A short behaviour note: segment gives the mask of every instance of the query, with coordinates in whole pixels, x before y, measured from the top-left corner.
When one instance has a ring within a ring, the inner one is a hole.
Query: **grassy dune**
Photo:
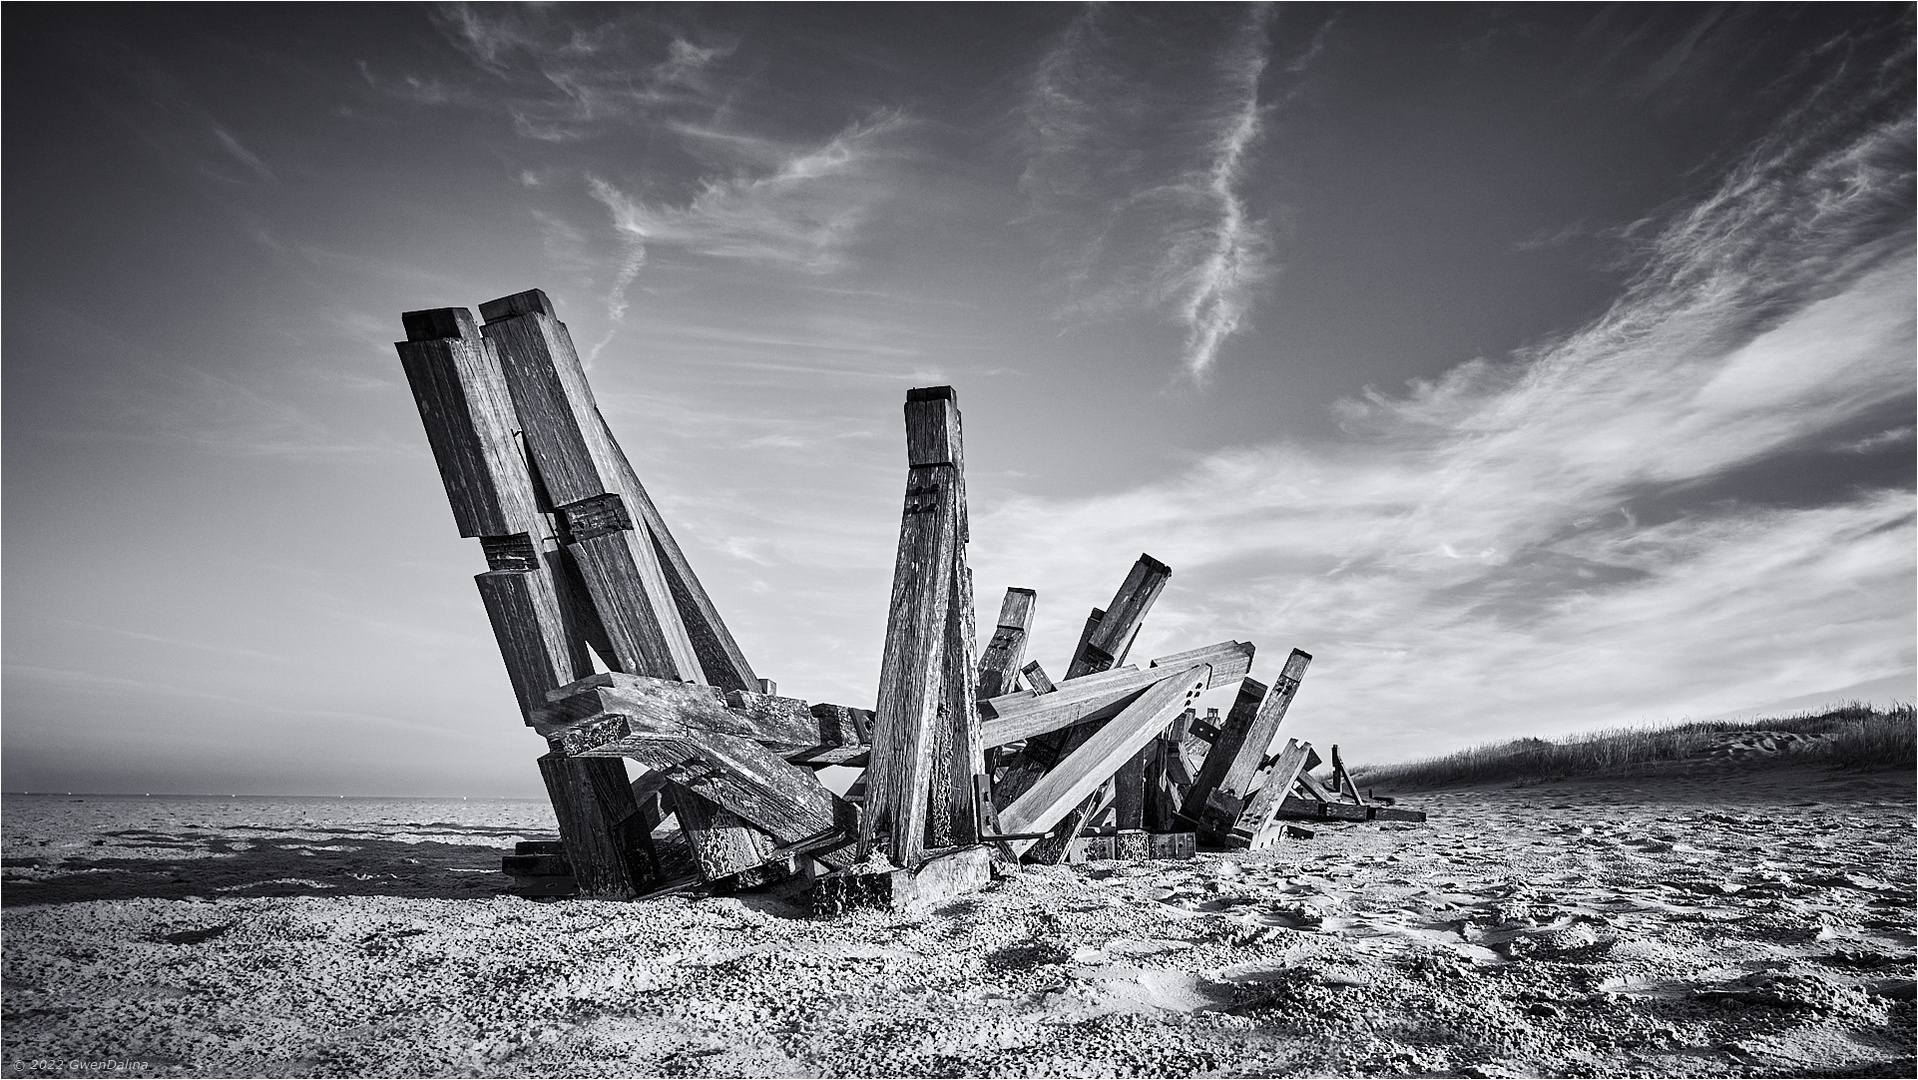
[[[1394,788],[1429,788],[1508,781],[1530,781],[1617,773],[1656,763],[1702,758],[1744,735],[1755,740],[1774,733],[1797,737],[1784,741],[1794,762],[1864,771],[1918,768],[1918,732],[1912,705],[1895,705],[1888,710],[1854,703],[1824,712],[1746,721],[1700,721],[1661,727],[1648,726],[1620,727],[1553,740],[1528,738],[1474,747],[1445,756],[1396,764],[1359,766],[1351,771],[1357,784]]]

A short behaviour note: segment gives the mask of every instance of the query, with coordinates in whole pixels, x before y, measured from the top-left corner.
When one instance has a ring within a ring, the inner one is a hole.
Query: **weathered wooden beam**
[[[979,699],[988,699],[1016,689],[1017,675],[1024,655],[1036,604],[1035,590],[1019,588],[1007,588],[993,634],[980,658],[977,676],[977,691]]]
[[[1205,687],[1209,670],[1202,664],[1187,668],[1176,677],[1154,685],[1001,812],[1001,826],[1008,832],[1039,831],[1059,822],[1082,800],[1089,796],[1127,760],[1163,729],[1172,717]]]
[[[636,735],[674,736],[702,729],[749,738],[774,746],[795,749],[818,746],[818,724],[809,713],[798,715],[782,710],[745,711],[729,707],[725,695],[715,687],[619,673],[598,673],[549,692],[548,703],[533,712],[534,725],[556,750],[575,755],[597,750],[616,740]]]
[[[1427,816],[1421,811],[1374,805],[1362,805],[1292,797],[1281,801],[1276,812],[1278,817],[1300,820],[1392,821],[1411,822],[1424,822]]]
[[[482,304],[483,334],[497,349],[511,398],[520,417],[527,449],[560,521],[563,538],[574,555],[614,651],[608,662],[629,673],[676,679],[703,679],[703,670],[662,568],[649,526],[635,522],[620,450],[601,417],[570,337],[543,291],[533,290]]]
[[[1244,756],[1251,756],[1255,768],[1263,759],[1265,747],[1246,750],[1247,737],[1269,689],[1265,683],[1248,676],[1241,681],[1236,699],[1220,724],[1211,728],[1208,749],[1188,791],[1182,811],[1191,820],[1202,820],[1213,793],[1225,790],[1242,800],[1247,793],[1245,784],[1235,789],[1225,789],[1222,783],[1228,772]],[[1202,738],[1207,738],[1206,723],[1198,720],[1191,729]]]
[[[396,344],[461,535],[479,537],[490,570],[475,579],[518,702],[529,723],[547,690],[591,671],[585,637],[563,609],[551,526],[540,505],[535,479],[516,434],[522,426],[498,353],[462,307],[404,313],[401,320],[409,340]],[[626,822],[635,809],[621,763],[542,758],[539,765],[572,866],[587,895],[614,897],[634,896],[645,875]]]
[[[1143,831],[1146,826],[1147,793],[1146,788],[1147,758],[1158,740],[1156,736],[1123,763],[1113,777],[1114,804],[1116,816],[1116,827],[1121,830]]]
[[[702,878],[709,882],[729,878],[763,864],[773,857],[778,843],[761,830],[753,828],[737,815],[675,784],[668,788],[669,797]]]
[[[1093,607],[1090,612],[1066,669],[1066,679],[1072,679],[1094,673],[1099,670],[1082,662],[1081,657],[1085,655],[1087,647],[1098,631],[1105,614],[1105,608]]]
[[[1143,818],[1145,828],[1154,833],[1170,832],[1177,828],[1175,813],[1183,803],[1183,791],[1176,790],[1168,773],[1168,762],[1177,752],[1177,743],[1167,734],[1163,733],[1147,746],[1143,763],[1143,783],[1144,795]]]
[[[944,773],[948,762],[933,762],[932,753],[945,696],[943,687],[956,545],[962,537],[958,462],[961,457],[959,414],[950,386],[910,390],[905,409],[908,450],[908,476],[882,662],[859,852],[862,859],[877,836],[896,865],[913,866],[923,852],[929,817],[928,794],[935,765]]]
[[[1344,767],[1337,744],[1333,744],[1330,748],[1331,760],[1333,771],[1334,790],[1355,804],[1364,805],[1368,802],[1358,790]]]
[[[1216,794],[1242,804],[1248,797],[1311,658],[1304,652],[1294,648],[1271,689],[1248,677],[1241,683],[1239,695],[1223,722],[1188,795],[1182,812],[1190,818],[1203,819]]]
[[[476,575],[475,582],[501,652],[508,678],[526,721],[531,725],[534,712],[543,705],[546,692],[554,686],[573,680],[581,670],[590,670],[589,662],[580,653],[579,640],[566,635],[550,577],[542,571],[498,570]]]
[[[1096,629],[1087,636],[1067,673],[1068,679],[1110,668],[1127,648],[1152,604],[1163,590],[1171,574],[1170,568],[1147,554],[1141,554],[1100,619]]]
[[[1337,803],[1341,802],[1337,795],[1328,789],[1310,774],[1309,770],[1314,767],[1314,763],[1308,763],[1306,770],[1301,772],[1296,782],[1301,791],[1310,797],[1329,803]]]
[[[481,335],[470,313],[462,307],[406,312],[401,317],[408,339],[395,345],[415,400],[461,537],[504,537],[525,533],[543,524],[527,471],[514,437],[519,425],[496,351]]]
[[[1216,792],[1201,821],[1201,830],[1230,845],[1257,847],[1269,842],[1273,819],[1279,807],[1307,766],[1307,761],[1312,752],[1310,744],[1289,739],[1264,784],[1246,806],[1237,798],[1222,792]]]
[[[1021,673],[1027,685],[1033,693],[1038,694],[1052,693],[1057,687],[1048,676],[1038,661],[1034,660],[1024,665],[1021,669]],[[1008,692],[1013,692],[1013,688],[1008,688]]]
[[[637,894],[644,882],[643,855],[632,843],[625,823],[638,813],[622,762],[615,760],[580,761],[549,754],[538,759],[539,767],[553,806],[561,838],[582,894],[596,898],[625,899]]]
[[[938,743],[944,757],[944,777],[940,776],[940,759],[934,759],[934,783],[929,792],[930,844],[935,847],[976,844],[983,827],[976,802],[975,778],[986,774],[985,753],[976,706],[975,620],[971,570],[965,564],[966,545],[962,537],[954,546],[952,595],[948,607],[940,725],[946,734]]]
[[[792,765],[750,740],[701,731],[680,738],[642,740],[625,747],[625,756],[634,758],[672,784],[731,813],[783,844],[792,844],[834,829],[844,833],[849,840],[857,824],[855,808],[820,785],[809,769]]]
[[[1124,698],[1196,663],[1208,665],[1208,690],[1242,678],[1251,665],[1252,644],[1229,641],[1156,659],[1144,670],[1126,666],[1064,682],[1044,694],[1022,690],[981,701],[982,736],[988,746],[996,746],[1104,718],[1100,714]]]

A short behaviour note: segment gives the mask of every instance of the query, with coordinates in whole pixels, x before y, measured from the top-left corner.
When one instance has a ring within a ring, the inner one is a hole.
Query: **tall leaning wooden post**
[[[975,777],[983,757],[972,698],[974,671],[969,573],[963,556],[966,539],[962,441],[959,412],[951,386],[909,390],[905,407],[908,474],[872,736],[867,792],[858,848],[862,857],[877,844],[898,867],[911,868],[919,862],[932,835],[944,843],[969,843],[977,838]]]
[[[613,670],[656,678],[707,683],[731,690],[759,691],[759,682],[704,591],[600,413],[568,331],[543,291],[534,289],[482,303],[483,335],[497,350],[509,394],[523,422],[526,447],[568,555],[577,567],[589,601],[570,613],[583,625],[596,628],[612,654],[602,657]],[[758,864],[776,844],[761,831],[673,783],[665,788],[698,864],[708,877],[727,876]]]
[[[489,569],[475,578],[523,716],[545,703],[546,692],[592,672],[583,641],[564,618],[556,582],[557,545],[552,524],[539,507],[528,465],[516,436],[521,426],[493,343],[484,339],[467,308],[447,308],[404,313],[402,319],[408,340],[396,343],[461,536],[479,538]],[[636,894],[644,875],[626,830],[635,807],[620,761],[548,758],[539,762],[569,859],[583,894],[622,899]]]

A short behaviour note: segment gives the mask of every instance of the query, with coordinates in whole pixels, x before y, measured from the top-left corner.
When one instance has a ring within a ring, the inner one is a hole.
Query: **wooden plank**
[[[496,352],[482,336],[466,308],[446,308],[402,314],[408,340],[395,345],[417,405],[461,537],[500,537],[534,530],[540,519],[532,487],[514,437],[519,424]]]
[[[924,849],[928,818],[927,794],[934,765],[931,753],[944,696],[942,685],[953,579],[954,545],[959,541],[957,451],[958,418],[956,404],[949,386],[909,392],[905,410],[909,471],[884,646],[859,853],[862,859],[877,835],[896,866],[914,866]]]
[[[1063,862],[1072,861],[1076,852],[1080,858],[1095,857],[1111,858],[1109,851],[1102,856],[1086,856],[1082,832],[1091,817],[1093,806],[1090,802],[1071,807],[1063,819],[1053,825],[1043,838],[1035,841],[1007,839],[1005,844],[1017,853],[1023,849],[1024,860],[1039,865],[1058,865]],[[1009,832],[1009,836],[1031,835],[1031,833]],[[1097,836],[1085,839],[1098,840]]]
[[[681,642],[666,628],[679,620],[675,611],[663,618],[646,583],[660,574],[650,542],[628,526],[601,532],[573,531],[567,549],[576,561],[613,654],[606,660],[617,671],[663,678],[699,678],[700,671],[689,641]],[[560,511],[571,524],[579,519],[578,508]]]
[[[846,746],[863,745],[869,743],[873,711],[828,703],[816,703],[811,706],[811,713],[817,723],[821,744]]]
[[[725,698],[728,708],[750,719],[759,731],[767,733],[808,732],[815,743],[824,746],[859,746],[864,744],[853,710],[843,706],[825,705],[809,705],[805,700],[768,693],[733,690],[726,693]]]
[[[599,412],[569,334],[542,291],[533,290],[481,304],[484,337],[496,347],[508,390],[521,421],[525,444],[576,557],[598,613],[611,638],[616,656],[607,659],[629,673],[680,679],[703,679],[703,669],[661,565],[649,525],[633,521],[632,493],[627,490],[623,456]],[[613,540],[603,539],[609,533],[627,533]]]
[[[936,802],[928,809],[933,825],[931,841],[936,847],[977,844],[982,827],[976,800],[976,778],[986,774],[985,757],[976,702],[975,621],[971,570],[965,565],[966,545],[962,540],[954,545],[953,593],[948,608],[943,680],[943,726],[950,732],[945,749],[946,783],[934,786],[928,795],[936,800],[943,795],[945,828],[939,828],[943,808]]]
[[[1098,623],[1096,630],[1088,636],[1067,673],[1067,679],[1111,668],[1127,648],[1151,606],[1163,590],[1171,574],[1170,567],[1143,553],[1131,569]]]
[[[1225,786],[1225,778],[1237,765],[1243,773],[1242,760],[1250,758],[1254,775],[1266,751],[1266,746],[1248,747],[1247,740],[1268,690],[1267,685],[1248,676],[1241,681],[1235,701],[1209,740],[1211,745],[1187,795],[1182,811],[1189,818],[1200,821],[1213,794],[1222,791],[1241,801],[1249,792],[1251,774],[1242,776],[1237,787]],[[1195,733],[1205,738],[1201,722],[1192,726]]]
[[[619,493],[621,488],[611,470],[611,453],[597,416],[597,406],[570,337],[542,290],[530,290],[481,304],[482,336],[496,347],[531,457],[538,465],[551,506],[560,507],[610,493]]]
[[[819,783],[810,769],[792,765],[750,740],[701,731],[678,739],[649,741],[631,748],[627,754],[674,783],[728,810],[787,845],[833,828],[851,832],[856,823],[854,809]]]
[[[527,723],[532,724],[534,712],[544,705],[548,689],[575,679],[585,661],[577,649],[577,639],[567,639],[549,577],[540,571],[487,571],[474,579],[501,653],[513,691]]]
[[[1067,667],[1066,678],[1071,679],[1090,674],[1096,673],[1096,669],[1083,665],[1080,658],[1085,654],[1087,647],[1097,632],[1105,614],[1105,609],[1094,606],[1091,610]]]
[[[762,831],[752,828],[736,815],[677,785],[672,785],[667,791],[702,878],[708,881],[724,879],[765,863],[776,849],[777,843]]]
[[[1007,588],[993,634],[980,658],[977,675],[977,697],[987,699],[1016,689],[1017,673],[1021,667],[1036,603],[1035,590],[1017,588]]]
[[[1337,744],[1333,744],[1330,749],[1333,771],[1334,790],[1355,804],[1365,805],[1367,800],[1358,790],[1344,767]]]
[[[1037,694],[1045,694],[1053,692],[1057,688],[1036,659],[1024,665],[1021,669],[1021,673],[1031,692]],[[1007,692],[1015,692],[1010,687]]]
[[[1265,755],[1276,739],[1278,731],[1312,657],[1301,650],[1293,649],[1260,706],[1245,740],[1245,751],[1233,763],[1221,783],[1234,792],[1246,790]]]
[[[1147,758],[1157,741],[1156,736],[1122,764],[1113,777],[1116,825],[1119,830],[1144,831],[1146,824],[1145,820],[1147,801],[1146,784]]]
[[[1235,683],[1249,673],[1256,651],[1254,645],[1248,642],[1224,642],[1155,658],[1149,662],[1149,667],[1181,669],[1195,663],[1208,663],[1213,669],[1207,689],[1217,688],[1230,683]],[[1209,714],[1216,714],[1216,710],[1208,710]]]
[[[1143,753],[1142,783],[1144,798],[1142,813],[1143,827],[1155,833],[1169,832],[1175,830],[1175,812],[1183,802],[1182,793],[1175,793],[1167,776],[1167,758],[1176,751],[1176,745],[1163,733],[1151,742]]]
[[[1152,738],[1205,687],[1208,668],[1201,664],[1187,669],[1178,676],[1153,686],[1001,812],[1001,825],[1009,832],[1039,831],[1057,823]]]
[[[718,688],[619,673],[598,673],[548,693],[549,702],[533,712],[534,726],[556,749],[577,756],[600,750],[619,740],[634,736],[673,737],[697,731],[711,731],[753,739],[771,746],[797,750],[818,746],[817,723],[812,716],[765,709],[756,714],[732,709]]]
[[[1326,788],[1306,771],[1302,771],[1296,781],[1299,788],[1313,798],[1329,803],[1337,803],[1342,801],[1336,795]]]
[[[1311,752],[1310,744],[1289,740],[1265,783],[1242,812],[1235,812],[1238,799],[1215,792],[1215,800],[1222,795],[1231,802],[1223,814],[1217,813],[1221,808],[1216,801],[1208,806],[1200,829],[1228,844],[1240,846],[1259,846],[1268,841],[1273,818],[1284,798],[1288,796],[1297,778],[1302,775]]]
[[[554,808],[560,835],[582,894],[594,898],[627,899],[638,894],[647,877],[643,854],[627,843],[621,825],[637,812],[622,763],[616,760],[579,760],[548,753],[537,760]]]
[[[1243,677],[1253,651],[1252,644],[1228,641],[1177,655],[1178,664],[1168,664],[1168,658],[1155,659],[1143,670],[1127,666],[1061,683],[1049,693],[1020,691],[981,701],[982,737],[988,746],[996,746],[1104,718],[1125,698],[1193,665],[1202,663],[1208,666],[1208,690]]]

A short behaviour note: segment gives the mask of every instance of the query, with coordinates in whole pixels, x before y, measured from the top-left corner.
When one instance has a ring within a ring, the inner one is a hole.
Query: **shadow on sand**
[[[276,896],[396,896],[430,898],[481,898],[506,892],[512,880],[500,871],[500,858],[510,847],[425,840],[408,842],[380,837],[382,830],[330,829],[319,835],[306,829],[293,836],[281,830],[240,827],[215,832],[123,830],[98,834],[87,849],[44,849],[45,855],[27,854],[8,857],[0,904],[10,907],[138,898],[165,899]],[[437,825],[434,833],[462,832],[488,834],[499,831]]]

